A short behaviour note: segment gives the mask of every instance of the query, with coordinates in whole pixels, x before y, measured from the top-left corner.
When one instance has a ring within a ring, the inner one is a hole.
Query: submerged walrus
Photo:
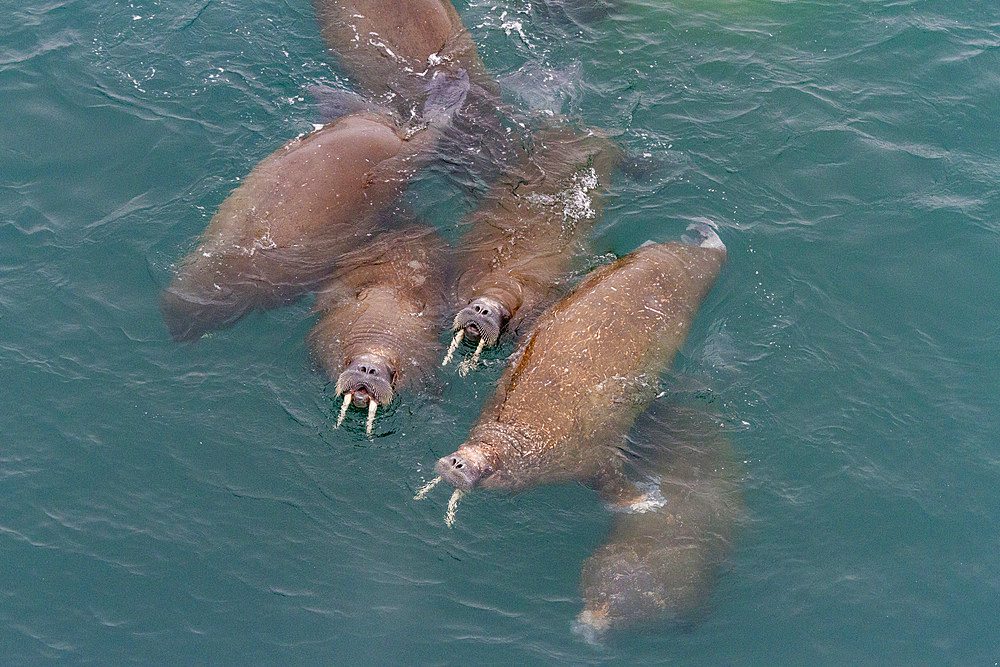
[[[475,488],[521,490],[540,484],[580,481],[591,485],[612,502],[621,502],[638,494],[621,470],[621,455],[615,447],[659,389],[659,377],[684,342],[696,312],[717,278],[727,254],[720,238],[706,225],[699,225],[699,245],[678,243],[650,244],[592,273],[568,296],[539,317],[500,380],[497,391],[463,445],[436,463],[437,473],[460,491]]]
[[[732,547],[732,534],[740,503],[738,472],[732,448],[718,425],[707,415],[692,408],[656,406],[639,418],[629,438],[631,479],[640,480],[639,487],[647,493],[641,500],[616,511],[607,537],[582,566],[581,587],[584,604],[576,628],[589,638],[596,639],[607,631],[664,623],[684,625],[697,621],[706,609],[706,602],[721,568]]]
[[[468,80],[461,75],[438,82],[426,106],[426,126],[411,132],[388,113],[363,112],[350,115],[290,142],[258,164],[239,187],[223,202],[202,236],[199,246],[182,262],[171,284],[162,293],[161,310],[174,340],[193,340],[210,330],[228,326],[251,310],[269,308],[293,300],[328,277],[340,255],[366,242],[405,187],[410,175],[431,155],[443,128],[468,89]]]
[[[371,435],[376,409],[389,403],[400,388],[413,384],[431,364],[438,340],[438,327],[444,312],[444,279],[446,268],[444,243],[433,229],[413,226],[399,231],[385,233],[368,245],[342,258],[335,276],[317,293],[316,310],[323,313],[308,336],[314,355],[330,376],[336,379],[336,392],[345,396],[338,427],[351,403],[369,411],[368,431]]]
[[[565,279],[603,209],[603,193],[623,153],[615,143],[593,131],[579,131],[566,126],[540,130],[535,136],[537,148],[524,171],[504,180],[519,177],[520,181],[513,187],[507,182],[497,184],[485,203],[468,217],[469,228],[458,244],[458,278],[455,303],[459,309],[453,321],[454,338],[445,359],[446,365],[463,339],[478,344],[470,365],[474,365],[484,347],[496,345],[502,332],[514,330],[556,299],[560,281]]]

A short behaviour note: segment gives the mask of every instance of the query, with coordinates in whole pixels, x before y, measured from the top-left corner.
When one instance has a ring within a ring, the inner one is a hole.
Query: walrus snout
[[[463,447],[457,451],[438,460],[435,466],[435,471],[444,479],[457,488],[465,490],[473,488],[485,477],[489,475],[489,470],[484,457]]]
[[[453,330],[463,330],[466,337],[474,341],[481,338],[489,347],[496,344],[503,326],[510,317],[510,313],[498,302],[487,297],[476,297],[455,316]]]
[[[362,408],[368,405],[371,400],[380,405],[384,405],[392,400],[393,394],[392,382],[395,374],[390,366],[382,359],[375,355],[367,354],[359,356],[352,360],[338,378],[336,390],[338,394],[351,394],[354,405]]]

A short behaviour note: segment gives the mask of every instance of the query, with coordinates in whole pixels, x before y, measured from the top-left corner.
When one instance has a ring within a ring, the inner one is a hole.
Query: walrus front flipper
[[[639,419],[631,437],[635,475],[646,492],[645,500],[616,510],[609,535],[582,567],[581,580],[584,609],[578,620],[577,629],[590,638],[597,638],[606,631],[656,623],[688,624],[697,620],[705,611],[706,601],[732,545],[731,538],[740,502],[737,470],[732,449],[716,423],[694,410],[655,408]]]
[[[592,489],[611,507],[627,507],[633,504],[643,501],[644,491],[628,478],[624,470],[624,459],[620,451],[616,450],[609,450],[609,460],[602,464],[592,478],[586,484]]]

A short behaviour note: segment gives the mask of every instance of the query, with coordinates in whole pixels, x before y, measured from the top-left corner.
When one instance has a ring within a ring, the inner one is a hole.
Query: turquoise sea
[[[557,112],[612,132],[635,155],[649,154],[661,167],[647,178],[617,178],[594,240],[593,264],[647,241],[677,239],[692,219],[714,220],[730,257],[667,381],[667,387],[718,418],[738,453],[743,500],[736,545],[700,624],[624,634],[595,645],[574,632],[581,563],[602,539],[611,518],[592,492],[580,486],[554,486],[512,496],[478,493],[463,499],[454,529],[443,525],[446,491],[414,503],[413,494],[463,439],[503,368],[502,352],[466,379],[445,371],[438,392],[404,394],[367,439],[359,419],[337,431],[334,391],[308,354],[311,299],[254,316],[191,345],[170,342],[158,308],[158,293],[220,203],[257,162],[320,119],[309,85],[350,86],[326,56],[309,0],[41,0],[0,0],[0,412],[0,662],[287,664],[997,664],[1000,650],[1000,4],[978,1],[621,0],[606,16],[552,0],[462,0],[455,4],[512,106]],[[460,190],[429,177],[413,185],[429,220],[448,234],[468,205]]]

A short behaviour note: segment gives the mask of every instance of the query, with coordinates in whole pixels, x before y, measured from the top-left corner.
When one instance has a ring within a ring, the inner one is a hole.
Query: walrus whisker
[[[459,368],[459,372],[460,376],[464,377],[475,367],[478,362],[485,345],[485,339],[481,337],[475,351],[470,359],[463,361]]]
[[[345,394],[344,399],[339,415],[335,428],[339,428],[344,420],[348,409],[353,398],[352,393],[349,392]]]
[[[371,436],[373,432],[374,423],[376,412],[378,408],[378,403],[374,399],[370,398],[369,400],[368,413],[367,427],[366,429],[367,435]]]
[[[413,498],[413,500],[418,501],[424,499],[431,490],[443,479],[441,476],[437,476],[421,488]]]
[[[460,329],[453,338],[445,357],[442,363],[442,367],[446,366],[452,359],[454,354],[461,342],[464,336],[464,329]]]
[[[457,505],[459,500],[468,492],[462,489],[456,488],[449,500],[445,520],[446,525],[450,528],[454,526]]]

